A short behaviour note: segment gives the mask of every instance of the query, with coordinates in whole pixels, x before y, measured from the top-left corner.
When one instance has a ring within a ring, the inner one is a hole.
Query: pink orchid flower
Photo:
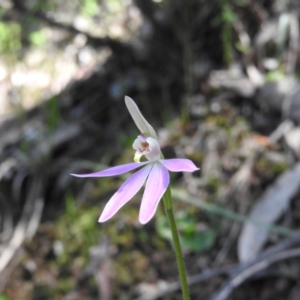
[[[200,169],[195,166],[193,162],[187,159],[162,159],[162,156],[156,133],[151,125],[145,120],[134,101],[130,98],[126,96],[125,101],[127,107],[134,121],[141,133],[133,143],[133,147],[136,151],[134,158],[135,162],[106,169],[101,171],[88,174],[70,174],[77,177],[104,177],[120,175],[138,168],[141,168],[126,180],[108,202],[105,207],[99,219],[99,222],[105,222],[117,213],[117,211],[136,195],[146,181],[146,183],[139,215],[139,219],[140,223],[145,224],[152,218],[156,211],[157,207],[169,184],[170,179],[169,172],[193,172]],[[140,159],[143,155],[147,158],[147,162],[140,162]]]

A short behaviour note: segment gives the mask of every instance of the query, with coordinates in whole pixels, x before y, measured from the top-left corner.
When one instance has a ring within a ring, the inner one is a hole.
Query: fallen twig
[[[300,256],[300,247],[295,249],[288,250],[273,254],[258,261],[247,268],[225,283],[222,289],[212,296],[211,300],[226,300],[233,291],[233,290],[239,286],[248,279],[252,277],[259,272],[264,270],[276,262]]]
[[[256,273],[265,269],[275,262],[300,255],[300,248],[289,250],[285,250],[294,246],[300,242],[300,230],[293,237],[288,238],[263,252],[259,257],[252,262],[248,263],[242,263],[234,265],[207,270],[199,274],[192,276],[188,277],[188,284],[191,285],[202,282],[206,280],[210,279],[216,276],[225,275],[229,275],[234,276],[232,280],[237,277],[239,281],[234,281],[233,285],[228,286],[228,283],[226,286],[226,292],[230,294],[234,288],[235,288],[243,282],[250,277],[255,275]],[[170,293],[178,291],[180,288],[180,283],[178,282],[168,284],[162,289],[152,294],[142,295],[134,300],[154,300],[159,298]],[[212,300],[224,300],[227,298],[214,298]],[[220,293],[224,290],[222,289]]]
[[[13,233],[12,237],[5,246],[1,254],[0,259],[0,275],[2,275],[3,270],[4,270],[16,253],[22,245],[25,240],[30,240],[34,234],[36,230],[39,223],[42,211],[43,205],[43,199],[40,195],[42,190],[43,180],[41,176],[35,176],[33,180],[31,189],[25,203],[21,217]],[[0,287],[3,288],[4,286]]]

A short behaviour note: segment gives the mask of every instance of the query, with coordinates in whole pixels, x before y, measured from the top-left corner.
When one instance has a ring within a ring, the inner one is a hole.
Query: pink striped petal
[[[160,161],[169,171],[174,172],[193,172],[197,170],[199,170],[199,168],[195,166],[195,165],[191,160],[187,159],[183,159],[177,158],[179,159],[168,159],[160,160]]]
[[[156,211],[159,202],[166,190],[169,184],[169,173],[167,169],[161,164],[158,162],[153,164],[153,167],[149,175],[143,197],[141,205],[139,217],[140,223],[144,224],[148,222],[152,218]]]
[[[106,205],[99,219],[99,222],[104,222],[111,218],[112,216],[116,214],[118,210],[130,200],[131,200],[134,195],[138,192],[144,183],[150,172],[152,168],[152,164],[149,164],[129,177],[121,186],[119,189],[112,197]]]
[[[87,174],[70,174],[77,177],[106,177],[120,175],[135,169],[144,165],[148,163],[149,162],[144,162],[142,163],[131,163],[109,168],[108,169],[96,172]]]

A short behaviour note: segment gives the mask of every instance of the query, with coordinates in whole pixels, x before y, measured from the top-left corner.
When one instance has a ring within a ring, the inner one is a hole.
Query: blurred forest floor
[[[0,0],[0,300],[55,299],[59,300],[96,299],[106,300],[115,299],[181,299],[180,286],[166,218],[161,206],[153,220],[143,227],[138,222],[140,193],[112,219],[103,224],[96,223],[104,205],[126,177],[91,179],[77,179],[68,174],[99,170],[106,167],[133,161],[132,144],[138,133],[124,105],[124,96],[128,95],[136,101],[147,120],[158,130],[160,143],[165,157],[187,157],[201,167],[200,173],[172,175],[172,191],[190,285],[191,299],[232,300],[300,300],[300,230],[300,162],[300,74],[299,5],[297,0],[155,0],[86,0],[76,1]]]

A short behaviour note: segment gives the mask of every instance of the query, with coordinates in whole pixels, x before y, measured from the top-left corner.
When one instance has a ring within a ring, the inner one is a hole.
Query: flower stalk
[[[171,196],[171,191],[169,185],[163,197],[163,201],[170,228],[171,230],[174,249],[176,256],[180,279],[182,290],[183,300],[190,300],[187,278],[181,245],[175,218],[173,210],[173,206]]]

